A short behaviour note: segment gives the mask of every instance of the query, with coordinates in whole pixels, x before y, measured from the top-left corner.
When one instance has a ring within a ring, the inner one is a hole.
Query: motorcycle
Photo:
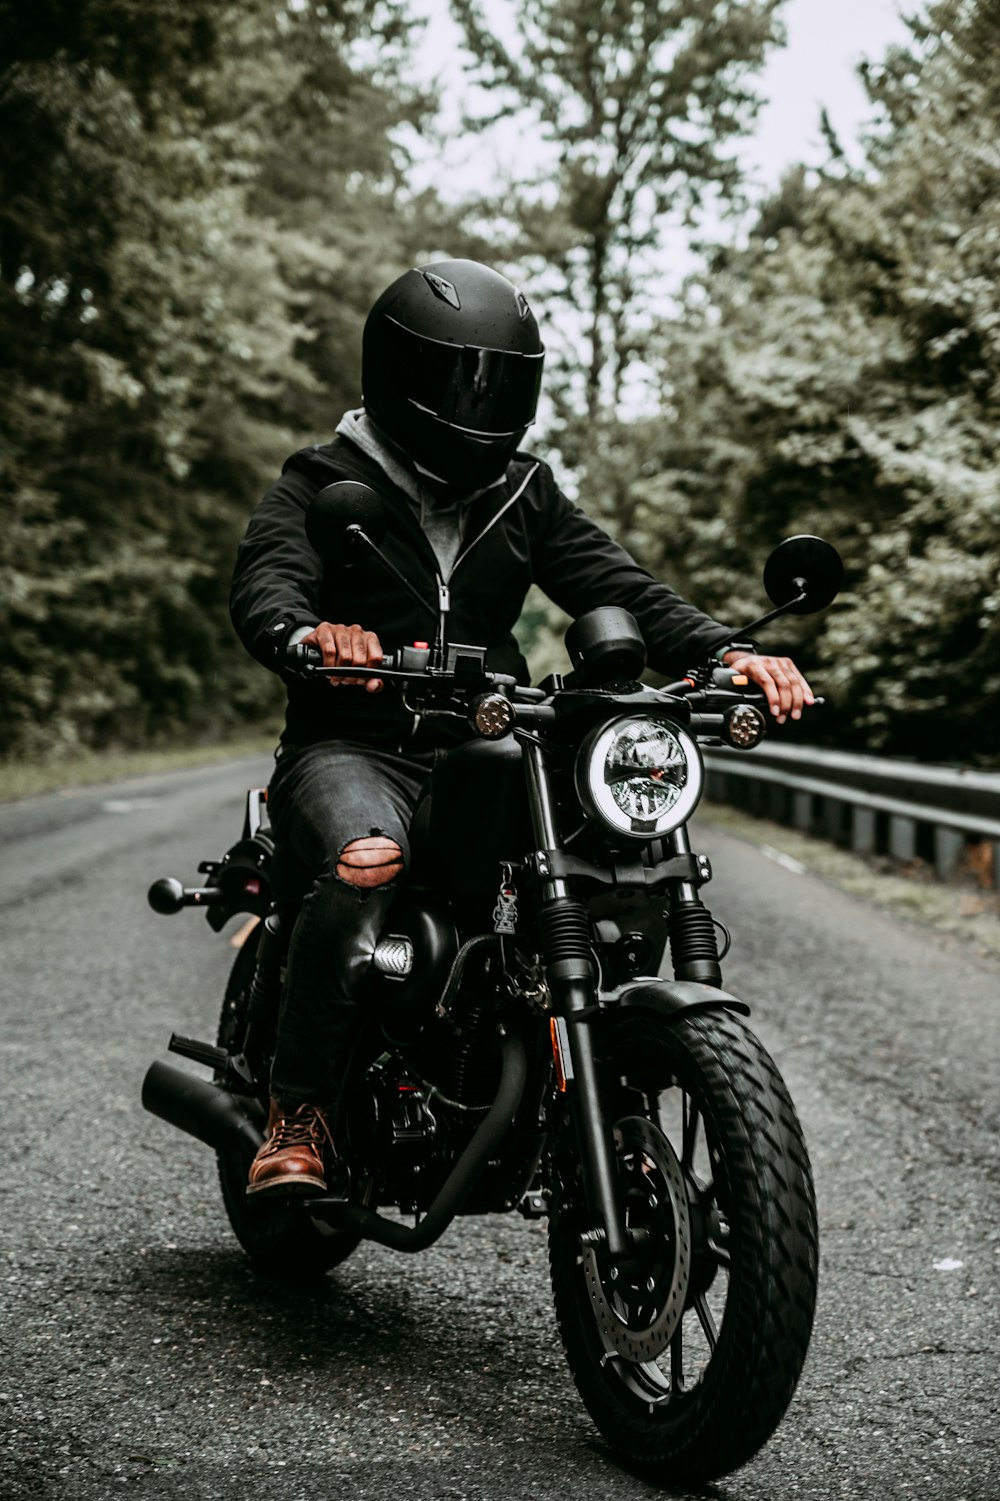
[[[173,1035],[169,1049],[212,1070],[212,1081],[155,1061],[143,1083],[144,1108],[214,1148],[228,1221],[247,1254],[261,1269],[327,1272],[367,1239],[410,1254],[433,1244],[460,1213],[547,1217],[552,1291],[561,1341],[581,1398],[616,1457],[665,1484],[698,1485],[740,1467],[768,1440],[787,1409],[807,1354],[817,1290],[817,1223],[809,1159],[795,1110],[776,1066],[746,1023],[749,1006],[721,986],[728,935],[701,900],[711,864],[691,847],[686,826],[702,795],[702,744],[749,751],[767,731],[759,697],[745,679],[712,661],[662,689],[640,684],[646,650],[633,617],[615,606],[589,612],[566,633],[573,672],[528,688],[486,669],[484,648],[449,642],[444,599],[433,643],[391,652],[377,669],[325,668],[315,647],[292,647],[288,668],[307,675],[378,676],[415,711],[463,727],[465,736],[435,768],[412,830],[413,865],[371,959],[369,1003],[351,1055],[335,1137],[351,1167],[352,1199],[306,1197],[263,1204],[245,1193],[248,1168],[265,1132],[269,1069],[295,901],[275,902],[272,886],[282,856],[266,823],[266,791],[250,790],[242,836],[220,860],[202,862],[200,888],[163,878],[148,893],[157,913],[202,906],[215,932],[238,914],[256,920],[232,967],[215,1045]],[[765,566],[764,583],[775,609],[738,634],[746,636],[780,614],[822,610],[836,595],[843,571],[836,551],[818,538],[796,536],[778,545]],[[342,481],[321,492],[308,512],[310,539],[322,554],[349,546],[371,550],[413,595],[415,590],[378,549],[379,501],[366,487]],[[673,978],[659,973],[667,951]]]

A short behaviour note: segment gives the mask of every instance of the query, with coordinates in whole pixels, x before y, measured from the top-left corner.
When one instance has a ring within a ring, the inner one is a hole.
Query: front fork
[[[556,1015],[565,1018],[573,1078],[574,1114],[587,1201],[591,1214],[603,1224],[606,1250],[611,1257],[620,1260],[630,1253],[616,1169],[613,1137],[601,1106],[599,1079],[591,1031],[584,1019],[596,1002],[597,977],[589,921],[583,904],[572,897],[566,879],[552,876],[543,882],[540,918],[546,979]],[[553,852],[558,846],[553,803],[541,746],[526,738],[523,747],[529,801],[537,849]]]
[[[573,1079],[575,1123],[587,1202],[593,1220],[602,1224],[604,1249],[610,1258],[620,1261],[632,1254],[620,1189],[612,1130],[603,1105],[592,1030],[589,1024],[597,1002],[597,976],[590,921],[584,904],[571,895],[568,881],[558,876],[543,880],[539,920],[546,980],[556,1016],[565,1019]],[[677,977],[720,986],[721,978],[713,922],[691,883],[679,882],[669,905],[671,950]],[[525,737],[523,748],[529,801],[537,850],[553,852],[559,848],[554,807],[541,745]],[[672,836],[673,854],[691,852],[685,828]]]

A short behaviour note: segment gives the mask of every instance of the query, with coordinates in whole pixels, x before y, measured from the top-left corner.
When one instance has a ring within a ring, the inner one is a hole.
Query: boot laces
[[[297,1108],[294,1113],[280,1115],[274,1125],[268,1144],[269,1150],[276,1151],[293,1146],[305,1146],[316,1145],[324,1136],[332,1148],[332,1137],[323,1113],[318,1107],[305,1103]]]

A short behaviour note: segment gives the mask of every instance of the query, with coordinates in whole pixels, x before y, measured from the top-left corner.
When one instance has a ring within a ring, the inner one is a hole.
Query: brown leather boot
[[[271,1099],[267,1137],[257,1153],[250,1168],[247,1195],[273,1191],[286,1195],[298,1193],[326,1193],[327,1187],[324,1160],[328,1152],[332,1155],[333,1145],[329,1126],[324,1113],[319,1107],[309,1103],[300,1104],[297,1108],[283,1107]]]

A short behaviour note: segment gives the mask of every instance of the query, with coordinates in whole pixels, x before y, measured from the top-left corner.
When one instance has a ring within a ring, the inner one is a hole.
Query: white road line
[[[792,857],[767,845],[758,846],[762,853],[777,864],[790,871],[797,874],[805,874],[807,868]]]

